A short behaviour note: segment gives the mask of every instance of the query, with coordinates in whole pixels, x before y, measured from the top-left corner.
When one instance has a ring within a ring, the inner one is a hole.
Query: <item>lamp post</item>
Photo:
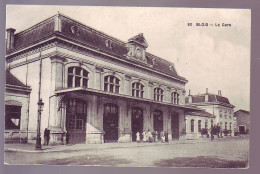
[[[37,150],[41,150],[42,145],[41,144],[41,131],[40,127],[41,123],[41,113],[43,110],[44,102],[43,104],[42,99],[39,99],[38,104],[37,102],[38,106],[38,112],[37,127],[37,136],[35,149]]]
[[[40,53],[39,57],[40,59],[39,76],[39,83],[38,100],[38,111],[37,128],[37,133],[36,144],[35,149],[37,150],[41,150],[42,145],[41,144],[41,131],[40,127],[41,123],[41,113],[43,110],[44,103],[42,102],[41,95],[41,84],[42,68],[42,60],[41,51],[40,49]]]

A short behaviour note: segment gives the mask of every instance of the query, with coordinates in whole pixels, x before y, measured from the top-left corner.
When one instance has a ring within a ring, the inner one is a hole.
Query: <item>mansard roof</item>
[[[208,94],[192,95],[189,96],[185,98],[185,103],[188,104],[196,104],[211,103],[215,103],[224,104],[231,105],[228,98],[218,95],[214,94],[209,94],[208,92]],[[193,102],[189,103],[189,97],[193,98],[192,99],[192,101]],[[204,100],[206,99],[205,95],[208,95],[208,101]]]
[[[118,58],[128,60],[126,61],[132,62],[132,60],[127,59],[127,55],[128,51],[127,47],[127,43],[103,33],[72,19],[61,14],[57,14],[25,30],[15,34],[14,39],[14,48],[6,53],[9,55],[20,50],[46,40],[54,37],[57,38],[61,38],[78,43],[89,48],[114,56]],[[143,66],[147,66],[158,71],[177,78],[187,83],[186,79],[178,75],[173,63],[170,62],[156,56],[147,52],[146,51],[145,56],[147,60],[147,64],[142,64],[139,62],[133,62]],[[132,41],[148,48],[148,44],[142,34],[141,34],[129,39],[128,43]],[[57,15],[59,20],[57,23]],[[59,29],[57,31],[57,24]]]

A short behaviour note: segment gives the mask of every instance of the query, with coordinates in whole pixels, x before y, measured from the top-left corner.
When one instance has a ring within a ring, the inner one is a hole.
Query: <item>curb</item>
[[[5,152],[18,152],[35,153],[42,153],[59,152],[70,152],[92,150],[97,149],[98,148],[91,147],[86,147],[88,148],[71,149],[51,149],[33,150],[18,149],[12,148],[5,148]],[[126,145],[122,146],[103,147],[97,147],[100,149],[108,149],[121,148],[134,147],[138,147],[155,146],[179,144],[189,144],[202,143],[211,142],[209,141],[176,141],[175,142],[169,143],[151,143],[153,144],[140,143],[139,145],[127,146]]]

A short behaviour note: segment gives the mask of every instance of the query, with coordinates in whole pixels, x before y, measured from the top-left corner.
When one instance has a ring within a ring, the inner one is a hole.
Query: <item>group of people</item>
[[[139,142],[160,142],[158,141],[165,142],[169,142],[168,136],[168,132],[166,130],[165,132],[161,131],[162,132],[155,131],[151,132],[150,130],[146,131],[148,132],[144,131],[141,133],[138,131],[136,134],[136,141]]]

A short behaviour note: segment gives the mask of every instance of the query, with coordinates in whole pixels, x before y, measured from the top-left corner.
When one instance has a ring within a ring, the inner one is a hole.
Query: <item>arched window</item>
[[[155,88],[154,91],[154,100],[159,101],[163,101],[163,93],[164,91],[160,88]]]
[[[227,129],[227,122],[225,122],[225,129]]]
[[[194,119],[192,119],[191,122],[191,132],[194,132]]]
[[[171,102],[174,104],[179,104],[179,94],[177,92],[173,92],[171,95]]]
[[[205,123],[205,129],[208,129],[208,120],[206,120]]]
[[[201,132],[201,120],[198,120],[198,132]]]
[[[120,81],[117,77],[110,75],[106,76],[105,75],[104,82],[104,91],[106,91],[114,93],[119,93],[119,86],[120,88],[119,81]]]
[[[78,87],[82,86],[87,87],[88,85],[88,73],[87,71],[80,67],[69,67],[68,70],[68,87]]]
[[[132,84],[132,96],[137,97],[143,98],[144,90],[144,86],[140,83],[136,83],[138,82]]]

